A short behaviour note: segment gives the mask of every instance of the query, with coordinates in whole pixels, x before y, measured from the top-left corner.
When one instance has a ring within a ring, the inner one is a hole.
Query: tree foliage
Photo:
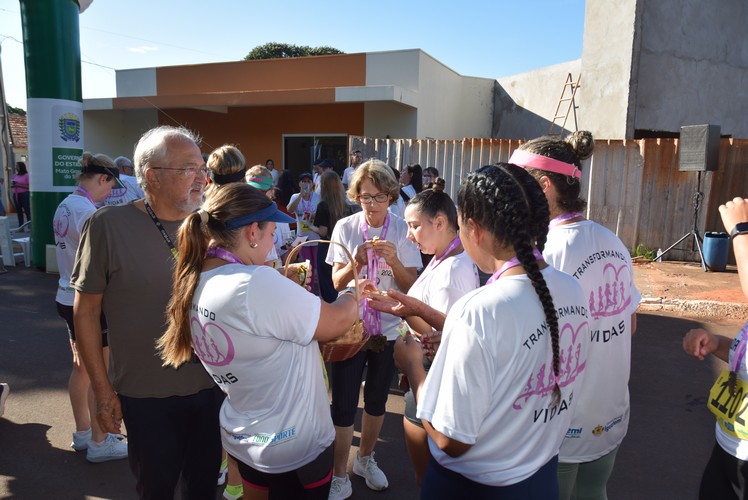
[[[292,58],[310,56],[337,54],[344,54],[338,49],[327,46],[314,47],[282,43],[271,42],[256,47],[251,50],[244,60],[256,60],[278,58]]]
[[[24,116],[26,115],[26,111],[24,109],[11,106],[12,105],[7,105],[7,109],[9,114],[14,114]]]

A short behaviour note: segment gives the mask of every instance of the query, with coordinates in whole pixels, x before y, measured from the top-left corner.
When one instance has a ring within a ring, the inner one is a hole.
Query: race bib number
[[[739,378],[736,380],[734,396],[729,390],[729,370],[724,369],[710,391],[708,406],[709,410],[716,416],[718,424],[727,433],[739,439],[748,440],[748,426],[746,422],[748,418],[748,384]]]

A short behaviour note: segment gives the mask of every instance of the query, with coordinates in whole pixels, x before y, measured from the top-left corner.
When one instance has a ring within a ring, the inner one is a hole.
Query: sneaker
[[[87,450],[92,436],[92,432],[90,428],[84,431],[79,431],[72,433],[72,439],[71,447],[76,451],[82,451]]]
[[[107,434],[106,438],[100,444],[89,440],[86,458],[89,462],[96,463],[127,458],[128,456],[128,448],[127,443],[121,435]]]
[[[349,498],[352,494],[352,486],[347,474],[342,478],[333,475],[332,477],[328,500],[341,500]]]
[[[217,486],[221,486],[225,484],[227,479],[228,463],[227,458],[224,458],[220,465],[218,477],[217,482]]]
[[[243,484],[237,485],[227,485],[223,493],[223,498],[226,500],[240,500],[243,495]]]
[[[378,491],[386,489],[388,486],[388,481],[385,475],[377,465],[376,461],[374,459],[374,452],[369,456],[361,457],[357,451],[356,458],[353,463],[353,472],[358,475],[365,478],[367,487],[373,490]]]
[[[8,396],[10,391],[8,383],[0,383],[0,418],[4,414],[5,402]]]

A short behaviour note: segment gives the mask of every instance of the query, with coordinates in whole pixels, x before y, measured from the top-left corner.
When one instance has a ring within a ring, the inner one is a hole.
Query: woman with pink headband
[[[594,146],[592,133],[579,130],[564,140],[552,137],[542,137],[524,143],[508,161],[523,167],[538,180],[549,202],[551,221],[543,256],[548,263],[574,277],[582,287],[588,300],[591,339],[583,387],[574,394],[578,406],[560,449],[558,473],[561,499],[606,499],[606,485],[613,468],[617,451],[626,434],[629,420],[629,401],[628,384],[630,372],[631,338],[636,328],[636,311],[641,297],[634,284],[630,254],[618,237],[608,229],[584,217],[586,202],[581,197],[581,162],[591,156]]]

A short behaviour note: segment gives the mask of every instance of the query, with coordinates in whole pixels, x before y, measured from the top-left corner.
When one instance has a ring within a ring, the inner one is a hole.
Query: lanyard
[[[206,257],[215,257],[231,263],[241,264],[244,265],[244,262],[237,256],[231,252],[222,248],[218,247],[210,247],[206,253]]]
[[[414,283],[412,287],[421,281],[428,272],[436,268],[442,261],[446,259],[448,255],[458,247],[462,243],[457,235],[451,242],[441,255],[432,259]]]
[[[156,226],[160,233],[170,250],[175,260],[177,260],[178,256],[178,252],[173,243],[171,239],[160,221],[146,199],[144,199],[144,204],[147,212]]]
[[[583,214],[578,212],[568,212],[558,216],[551,220],[549,224],[549,228],[552,228],[561,224],[562,223],[575,218],[584,216]]]
[[[374,335],[382,335],[381,320],[381,313],[373,309],[368,306],[368,301],[364,301],[363,321],[368,332]],[[377,279],[378,269],[378,261],[379,257],[375,257],[375,253],[372,247],[367,249],[367,277],[373,281]],[[361,229],[364,242],[369,241],[368,225],[362,212],[361,219]],[[390,221],[389,211],[385,218],[379,238],[384,240],[386,237]]]
[[[95,207],[96,204],[90,192],[81,186],[77,186],[76,188],[76,192],[87,198]]]
[[[313,191],[311,194],[310,192],[310,199],[308,200],[304,200],[303,195],[301,195],[300,206],[302,214],[302,216],[304,212],[308,212],[311,213],[312,205],[312,200],[314,195]]]
[[[488,279],[486,283],[487,285],[499,279],[503,273],[512,268],[520,265],[519,259],[517,257],[513,257],[513,258],[507,261]],[[533,249],[533,254],[538,261],[543,260],[543,256],[537,249]]]

